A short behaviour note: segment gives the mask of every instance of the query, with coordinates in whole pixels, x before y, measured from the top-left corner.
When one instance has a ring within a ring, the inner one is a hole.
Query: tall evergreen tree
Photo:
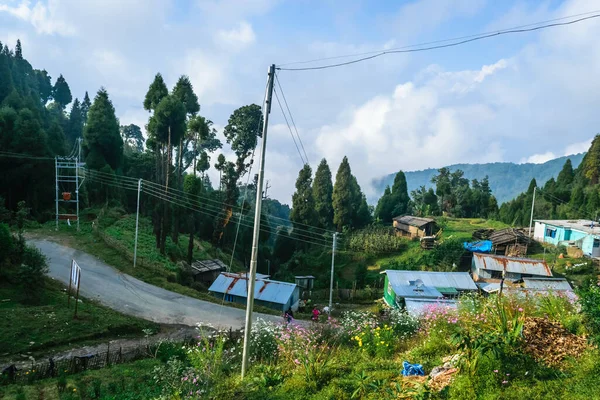
[[[360,199],[359,194],[357,197],[357,184],[356,180],[352,174],[348,160],[345,155],[338,169],[333,190],[332,199],[334,214],[334,224],[340,233],[344,228],[352,228],[356,211],[360,206],[360,202],[357,202],[357,198]]]
[[[120,135],[119,128],[119,123],[116,117],[114,107],[105,88],[100,88],[89,111],[88,118],[88,122],[85,127],[83,135],[84,139],[84,153],[87,166],[93,169],[102,169],[107,165],[114,171],[121,167],[123,158],[123,141]]]
[[[200,108],[198,101],[197,95],[194,93],[192,84],[187,76],[184,75],[179,78],[172,92],[172,95],[181,101],[185,108],[186,112],[189,116],[193,116],[199,112]]]
[[[12,75],[9,64],[10,62],[9,56],[7,56],[4,52],[0,52],[0,105],[4,100],[13,90],[13,84]]]
[[[21,39],[17,39],[15,50],[15,58],[19,60],[23,60],[22,47],[20,40]]]
[[[292,208],[290,218],[295,229],[304,230],[308,228],[304,225],[314,225],[316,216],[315,211],[315,204],[313,196],[312,179],[312,171],[309,165],[305,164],[303,168],[299,172],[296,182],[296,190],[292,197]]]
[[[316,171],[313,183],[313,196],[315,204],[315,208],[317,221],[317,226],[324,229],[329,229],[333,227],[333,208],[332,201],[333,187],[331,171],[325,158],[321,160],[321,161]]]
[[[571,161],[570,159],[567,159],[562,169],[558,175],[556,181],[557,186],[561,189],[568,189],[573,181],[575,176]]]
[[[399,216],[407,213],[408,211],[410,199],[408,193],[407,184],[405,175],[403,171],[399,171],[395,176],[393,185],[391,189],[393,209],[392,210],[392,217]],[[391,217],[390,219],[387,221],[391,221]]]
[[[86,90],[84,97],[84,98],[81,104],[81,111],[84,123],[87,123],[88,113],[91,106],[91,102],[87,91]]]
[[[169,93],[166,85],[161,74],[157,73],[147,92],[143,104],[145,110],[151,111],[155,110],[159,104]]]
[[[68,84],[64,78],[62,74],[61,74],[55,83],[53,90],[53,97],[57,104],[64,110],[67,104],[68,104],[72,101],[72,97],[70,89]]]
[[[52,96],[53,88],[51,81],[51,77],[50,77],[45,69],[41,71],[36,71],[38,90],[40,98],[42,105],[46,105],[46,104]]]
[[[375,209],[375,218],[382,222],[390,222],[394,216],[394,205],[392,193],[390,186],[388,185],[385,189],[383,194],[379,200]]]
[[[128,124],[130,125],[120,126],[120,130],[121,136],[124,142],[124,145],[126,149],[131,152],[136,152],[140,153],[144,151],[144,138],[140,127],[134,124]]]
[[[586,155],[585,155],[579,168],[581,171],[584,178],[588,180],[590,184],[595,185],[599,183],[600,173],[600,135],[596,135],[592,142],[591,146]]]
[[[69,144],[74,143],[78,138],[82,137],[83,131],[83,117],[81,111],[79,100],[76,98],[73,102],[73,104],[69,115],[69,119],[67,133],[67,139]]]

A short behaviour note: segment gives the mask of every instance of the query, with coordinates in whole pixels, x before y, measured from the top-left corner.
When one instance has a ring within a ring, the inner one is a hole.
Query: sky
[[[86,90],[93,96],[101,86],[107,89],[122,125],[133,123],[144,127],[150,114],[142,108],[143,98],[156,72],[160,72],[171,89],[180,75],[189,75],[201,105],[200,114],[212,120],[220,132],[235,109],[251,103],[262,104],[268,68],[271,64],[289,68],[318,65],[288,63],[363,53],[482,33],[599,10],[600,0],[533,1],[453,0],[374,1],[365,0],[0,0],[0,41],[12,47],[20,38],[24,55],[36,69],[46,69],[54,79],[63,73],[75,97],[82,98]],[[345,155],[364,192],[373,197],[372,180],[390,173],[440,167],[454,163],[517,162],[540,163],[556,157],[586,151],[598,128],[597,98],[600,91],[600,17],[577,24],[528,33],[501,36],[446,49],[390,55],[342,67],[315,71],[279,71],[278,76],[313,172],[322,158],[326,158],[334,174]],[[265,177],[270,183],[269,195],[289,204],[302,162],[278,105],[274,101],[268,133]],[[231,148],[224,142],[222,152],[233,160]],[[218,174],[211,168],[212,183],[218,182]],[[321,62],[349,61],[351,56]]]

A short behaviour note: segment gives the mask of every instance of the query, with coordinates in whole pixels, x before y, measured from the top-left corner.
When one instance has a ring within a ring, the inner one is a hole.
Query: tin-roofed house
[[[397,236],[400,236],[414,238],[418,237],[420,238],[433,235],[436,228],[436,224],[434,219],[428,218],[417,217],[407,215],[393,218],[393,226]]]
[[[442,303],[449,306],[455,306],[456,299],[459,294],[466,292],[477,292],[477,287],[468,272],[446,272],[412,271],[386,270],[381,273],[385,275],[384,294],[384,301],[390,306],[396,308],[402,308],[406,307],[412,314],[418,314],[428,306]]]
[[[270,308],[284,312],[291,308],[293,311],[297,310],[299,298],[299,289],[297,285],[293,283],[270,280],[264,277],[257,276],[254,294],[255,304]],[[242,304],[247,304],[248,279],[247,274],[239,274],[223,272],[217,278],[209,288],[209,292],[218,298],[227,301]]]
[[[524,278],[529,277],[552,277],[552,272],[544,260],[519,258],[477,253],[473,253],[472,266],[472,273],[474,281],[483,281],[492,279],[502,279],[504,272],[504,279],[511,281],[519,281]]]
[[[570,249],[580,249],[582,254],[591,257],[600,257],[600,224],[590,220],[535,220],[534,235],[534,239],[555,245],[563,245]]]
[[[227,267],[221,260],[216,259],[214,260],[208,260],[196,261],[192,263],[191,268],[191,273],[193,277],[195,282],[200,282],[208,286],[216,279],[221,272],[226,271]]]

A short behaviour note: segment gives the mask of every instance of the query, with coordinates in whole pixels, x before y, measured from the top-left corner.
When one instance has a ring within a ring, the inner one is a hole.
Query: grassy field
[[[46,289],[39,305],[25,305],[21,303],[21,294],[18,287],[0,284],[0,326],[1,335],[0,346],[0,356],[27,353],[38,354],[52,350],[56,350],[98,342],[105,342],[111,339],[127,337],[143,336],[143,329],[158,330],[158,326],[150,322],[121,314],[84,298],[78,307],[78,318],[74,319],[74,302],[71,300],[71,308],[67,307],[66,287],[48,277],[46,285]]]
[[[503,229],[509,227],[509,225],[498,221],[474,218],[438,218],[438,222],[442,228],[442,239],[456,238],[467,241],[472,240],[472,235],[476,230],[483,229]]]

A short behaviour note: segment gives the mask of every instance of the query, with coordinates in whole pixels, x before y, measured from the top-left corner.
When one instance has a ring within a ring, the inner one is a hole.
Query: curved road
[[[121,272],[86,253],[43,239],[29,239],[28,243],[34,245],[46,255],[50,269],[48,275],[68,285],[69,281],[71,259],[75,259],[81,269],[81,278],[80,293],[83,297],[96,300],[102,304],[123,313],[160,323],[194,326],[199,323],[210,324],[214,327],[226,329],[231,328],[235,329],[244,328],[245,310],[225,306],[181,295],[146,283]],[[254,313],[253,319],[259,318],[278,322],[282,321],[281,317],[266,314]]]

